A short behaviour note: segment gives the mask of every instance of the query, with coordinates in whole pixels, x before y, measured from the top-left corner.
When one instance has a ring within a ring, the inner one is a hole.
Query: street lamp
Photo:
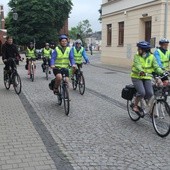
[[[17,37],[16,25],[18,18],[18,14],[15,9],[14,7],[13,12],[13,19],[15,22],[15,36],[16,42],[15,42],[17,45],[17,40],[16,35]]]

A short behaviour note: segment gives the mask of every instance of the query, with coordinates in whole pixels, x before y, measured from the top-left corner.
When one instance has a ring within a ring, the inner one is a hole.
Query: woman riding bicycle
[[[154,56],[153,55],[150,50],[151,48],[151,44],[145,41],[141,41],[137,43],[138,50],[137,54],[135,54],[133,62],[131,74],[132,82],[134,84],[136,91],[137,89],[137,94],[134,102],[134,106],[133,109],[135,112],[139,112],[138,104],[140,99],[142,98],[147,99],[149,100],[153,95],[153,91],[151,79],[152,79],[152,72],[155,72],[159,74],[163,74],[163,70],[159,67]]]

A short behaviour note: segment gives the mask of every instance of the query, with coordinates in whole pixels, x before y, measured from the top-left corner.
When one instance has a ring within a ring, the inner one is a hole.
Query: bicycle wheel
[[[70,106],[69,94],[68,89],[66,86],[63,86],[63,96],[64,106],[65,114],[68,115],[69,114]]]
[[[20,75],[19,77],[18,73],[15,73],[13,76],[13,86],[16,93],[17,94],[19,95],[21,91],[22,85]]]
[[[30,76],[32,83],[34,80],[34,66],[35,65],[31,64]]]
[[[59,93],[57,94],[58,104],[59,105],[63,104],[62,103],[62,96],[61,85],[59,88]]]
[[[73,90],[76,90],[77,88],[77,81],[76,74],[74,74],[72,78],[72,84]]]
[[[45,72],[46,76],[47,81],[48,80],[49,68],[49,66],[46,66]]]
[[[152,113],[152,120],[153,126],[157,134],[161,137],[166,137],[170,132],[170,108],[166,101],[165,102],[162,98],[162,100],[157,100],[153,106]]]
[[[78,84],[79,82],[79,91],[81,95],[83,95],[85,91],[85,80],[83,74],[81,72],[79,79]]]
[[[10,87],[11,83],[10,82],[10,78],[9,74],[4,74],[4,84],[6,89],[8,90]]]
[[[127,108],[128,114],[131,120],[136,121],[137,121],[141,118],[140,117],[137,113],[132,110],[132,109],[134,105],[134,98],[133,96],[132,100],[127,100]]]

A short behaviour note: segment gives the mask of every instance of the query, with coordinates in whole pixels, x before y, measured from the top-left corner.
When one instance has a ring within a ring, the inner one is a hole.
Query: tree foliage
[[[55,41],[57,39],[57,35],[63,26],[66,19],[67,19],[72,8],[72,4],[71,0],[38,0],[10,0],[9,5],[13,11],[9,12],[8,16],[6,19],[6,27],[9,34],[14,36],[17,40],[18,45],[19,44],[26,44],[31,41],[35,40],[37,44],[41,44],[45,42]],[[18,14],[18,19],[15,21],[13,18],[13,13],[15,10]]]
[[[87,20],[84,20],[78,23],[79,24],[75,27],[72,27],[70,31],[69,32],[69,37],[74,40],[77,40],[75,39],[80,38],[82,41],[84,45],[85,41],[85,38],[89,36],[92,32],[91,25],[89,21],[90,20],[85,19]]]

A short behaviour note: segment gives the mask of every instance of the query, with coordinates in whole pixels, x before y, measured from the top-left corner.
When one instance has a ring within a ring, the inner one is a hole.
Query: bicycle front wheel
[[[74,74],[72,78],[72,84],[73,90],[76,90],[77,88],[77,83],[76,74]]]
[[[70,105],[69,94],[68,89],[65,85],[63,88],[63,96],[64,106],[65,114],[68,115],[70,110]]]
[[[161,100],[157,100],[154,105],[152,111],[152,120],[154,128],[157,134],[161,137],[166,137],[170,132],[170,108],[166,101],[163,99]]]
[[[85,80],[83,74],[81,72],[79,79],[79,91],[81,95],[83,95],[85,91]]]
[[[16,73],[13,77],[13,86],[16,93],[17,94],[19,95],[21,91],[22,85],[20,76]]]
[[[34,65],[31,65],[30,74],[30,78],[33,83],[34,80]]]
[[[47,65],[45,70],[46,78],[48,80],[49,68]]]
[[[58,104],[59,105],[63,104],[62,103],[62,95],[61,84],[59,88],[59,93],[57,94]]]
[[[141,118],[140,117],[137,113],[133,111],[134,103],[134,96],[132,100],[127,100],[127,108],[128,114],[131,120],[136,121],[137,121]]]
[[[10,84],[10,78],[9,74],[4,74],[4,84],[6,89],[9,90],[10,86],[11,82]]]

